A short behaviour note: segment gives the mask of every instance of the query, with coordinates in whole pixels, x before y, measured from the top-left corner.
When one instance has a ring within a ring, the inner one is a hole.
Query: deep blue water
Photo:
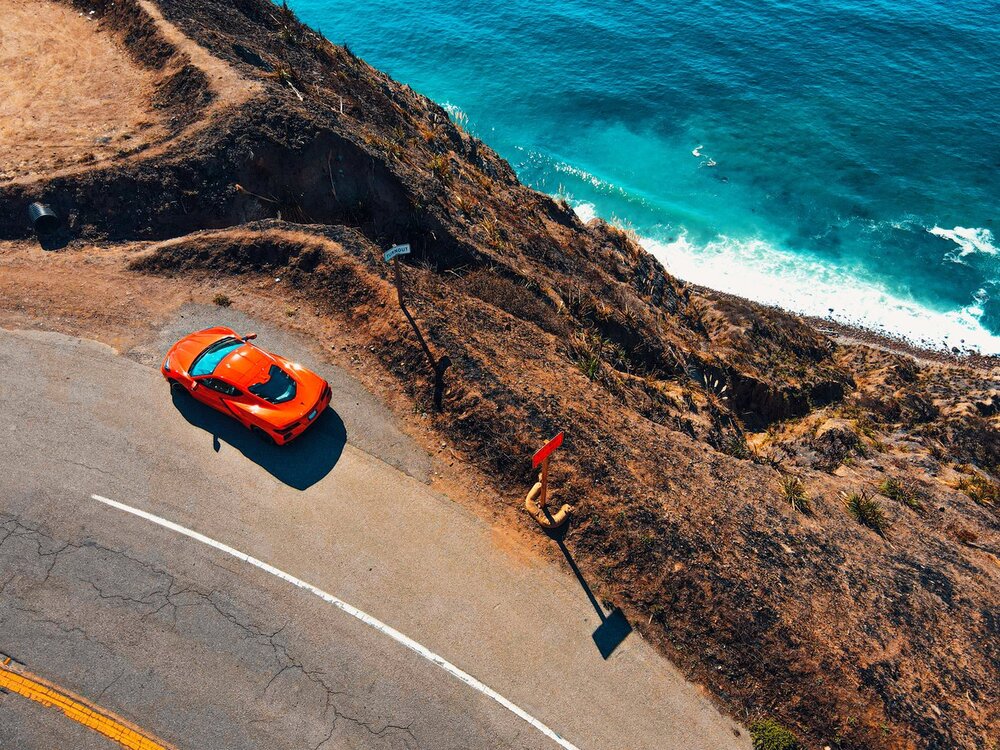
[[[978,346],[983,352],[1000,353],[1000,4],[995,0],[690,0],[679,4],[645,0],[509,0],[499,3],[482,0],[370,0],[364,4],[318,0],[289,0],[301,18],[373,64],[447,106],[454,117],[506,157],[529,186],[568,197],[582,215],[600,215],[634,229],[651,252],[682,278],[810,314],[870,325],[936,346]]]

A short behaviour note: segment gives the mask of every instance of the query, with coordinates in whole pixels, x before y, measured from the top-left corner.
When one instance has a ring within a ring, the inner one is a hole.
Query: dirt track
[[[67,6],[45,0],[0,0],[0,85],[0,182],[79,164],[98,162],[132,151],[161,137],[165,132],[149,103],[154,75],[135,66],[109,36],[98,31],[98,21]]]

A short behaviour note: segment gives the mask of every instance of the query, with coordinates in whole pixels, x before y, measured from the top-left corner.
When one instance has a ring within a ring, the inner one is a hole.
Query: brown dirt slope
[[[623,605],[636,625],[742,718],[768,714],[793,727],[810,745],[849,748],[994,748],[998,695],[1000,372],[995,361],[931,364],[859,344],[838,344],[794,316],[686,285],[669,276],[627,233],[598,221],[585,227],[567,206],[522,187],[505,161],[450,122],[445,111],[299,24],[289,12],[260,0],[164,0],[157,5],[165,21],[259,88],[259,94],[210,115],[157,152],[40,180],[0,186],[0,238],[26,237],[22,207],[36,195],[53,202],[78,241],[160,240],[131,265],[138,274],[283,277],[298,295],[349,325],[417,406],[430,411],[430,381],[419,349],[400,322],[379,252],[393,242],[411,241],[412,307],[433,346],[453,359],[444,411],[434,416],[435,426],[465,459],[487,473],[512,504],[533,480],[526,456],[559,428],[569,433],[554,474],[560,497],[578,506],[567,539],[604,597]],[[102,28],[151,66],[180,53],[142,3],[99,4]],[[187,95],[184,81],[208,80],[195,63],[170,102],[192,122],[205,115],[204,86]],[[142,34],[160,34],[154,46],[134,43]]]
[[[99,32],[93,16],[65,5],[43,0],[3,0],[0,4],[0,75],[0,182],[18,177],[46,175],[56,168],[104,161],[122,152],[138,149],[163,136],[165,129],[150,105],[155,79],[149,72],[133,64],[108,36]]]

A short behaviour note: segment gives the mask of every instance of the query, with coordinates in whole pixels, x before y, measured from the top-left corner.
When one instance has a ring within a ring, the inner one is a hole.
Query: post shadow
[[[443,398],[445,387],[445,373],[452,364],[450,357],[444,355],[440,360],[436,360],[413,317],[406,306],[400,290],[399,295],[400,307],[413,330],[434,374],[434,404],[435,410],[440,412],[443,407]]]
[[[405,302],[403,279],[399,257],[392,257],[398,303],[403,313],[413,330],[434,374],[434,392],[433,399],[435,411],[441,412],[443,408],[443,399],[445,388],[445,373],[452,364],[451,359],[445,354],[438,361],[434,356]]]
[[[602,606],[590,587],[565,543],[565,537],[572,521],[557,529],[546,530],[547,535],[556,542],[574,574],[601,620],[601,625],[593,632],[592,637],[602,657],[607,660],[632,631],[632,627],[619,607],[615,607],[610,613],[606,615]]]
[[[172,389],[173,404],[180,414],[191,424],[210,434],[212,450],[218,454],[222,442],[227,443],[283,483],[298,490],[304,490],[324,478],[339,461],[347,441],[346,427],[336,411],[328,406],[304,433],[289,444],[280,446],[266,442],[235,420],[198,401],[188,393]]]

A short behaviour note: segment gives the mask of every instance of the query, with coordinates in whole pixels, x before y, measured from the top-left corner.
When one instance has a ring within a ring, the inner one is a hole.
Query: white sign
[[[411,249],[409,244],[404,244],[402,245],[394,246],[383,254],[385,262],[388,262],[397,256],[410,254]]]

